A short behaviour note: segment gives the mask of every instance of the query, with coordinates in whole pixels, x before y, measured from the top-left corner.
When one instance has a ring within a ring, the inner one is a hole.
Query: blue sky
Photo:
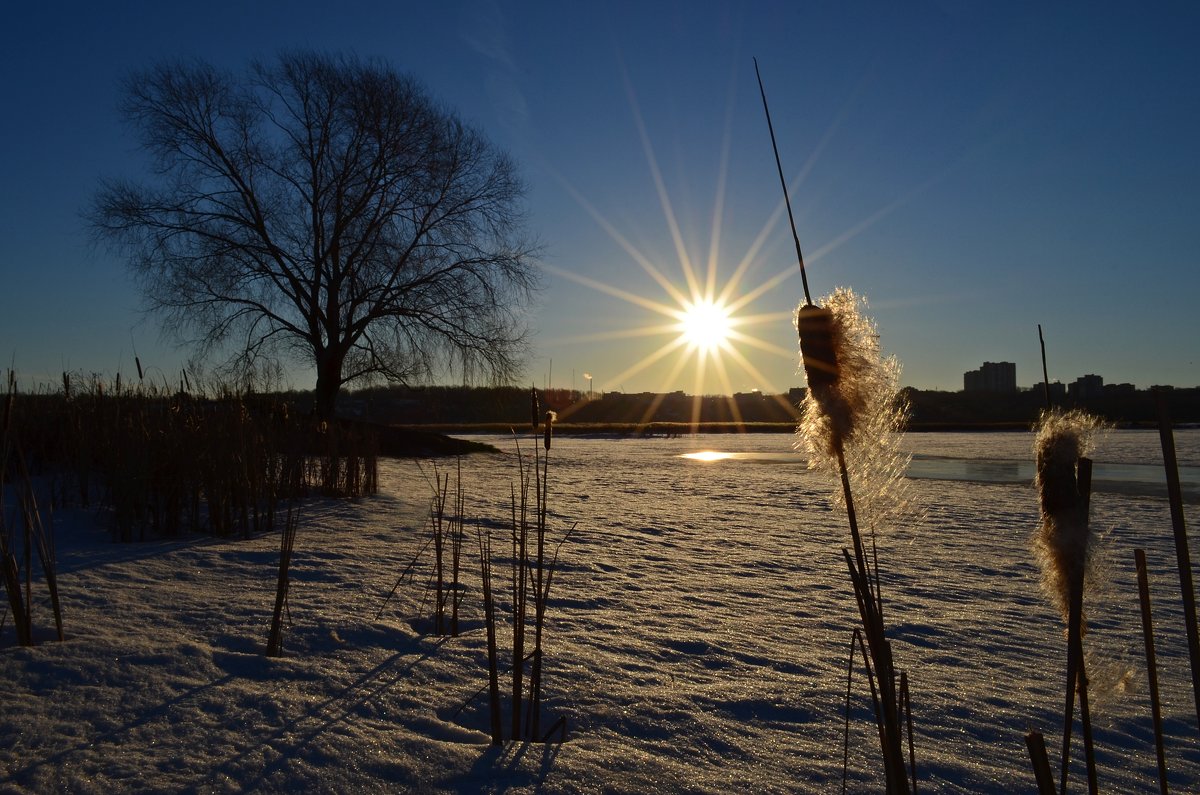
[[[1044,326],[1052,381],[1097,372],[1109,383],[1200,385],[1200,56],[1200,6],[1189,3],[778,2],[589,2],[442,2],[24,3],[8,9],[0,40],[0,354],[27,382],[57,380],[62,370],[132,375],[135,351],[152,374],[173,377],[188,354],[160,338],[118,256],[92,246],[82,217],[102,177],[141,175],[147,164],[116,112],[119,78],[162,58],[195,56],[232,69],[296,46],[381,57],[420,78],[432,92],[515,157],[529,186],[530,227],[544,243],[544,289],[529,314],[535,348],[525,381],[594,388],[717,393],[800,386],[790,314],[803,295],[751,59],[760,63],[815,296],[845,285],[868,297],[886,351],[903,361],[905,385],[959,390],[963,372],[989,361],[1015,361],[1022,386],[1041,380],[1036,324]],[[636,331],[675,322],[644,305],[677,303],[639,260],[686,293],[685,257],[704,280],[710,260],[731,301],[753,295],[734,315],[759,320],[738,328],[758,343],[739,341],[697,380],[694,355],[681,348],[637,369],[679,335]],[[292,384],[310,387],[312,374],[295,366]]]

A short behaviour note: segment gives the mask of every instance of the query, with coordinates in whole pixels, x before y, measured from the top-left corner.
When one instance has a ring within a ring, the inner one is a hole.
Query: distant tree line
[[[910,425],[914,427],[973,426],[992,424],[1031,425],[1046,406],[1045,393],[1039,390],[1008,393],[927,391],[905,388],[904,393],[912,408]],[[1153,425],[1157,423],[1156,392],[1160,393],[1165,401],[1169,415],[1174,423],[1200,423],[1200,387],[1192,388],[1157,387],[1152,390],[1109,391],[1104,394],[1085,398],[1062,398],[1055,401],[1056,406],[1084,409],[1110,422],[1122,425]]]
[[[566,389],[537,390],[541,408],[557,411],[561,423],[630,423],[729,422],[794,424],[805,390],[795,389],[786,394],[742,393],[732,396],[693,396],[682,393],[607,393],[589,398],[586,392]],[[506,423],[520,428],[530,422],[530,387],[489,387],[441,386],[410,387],[394,386],[364,389],[344,394],[339,399],[339,414],[389,424],[449,424]],[[1045,406],[1044,393],[1036,391],[1010,393],[950,392],[905,388],[901,396],[910,403],[912,429],[1031,426]],[[1156,403],[1152,390],[1139,390],[1078,400],[1064,399],[1057,404],[1065,408],[1081,407],[1115,423],[1127,425],[1151,425],[1157,422]],[[1200,423],[1200,388],[1160,388],[1174,423]]]

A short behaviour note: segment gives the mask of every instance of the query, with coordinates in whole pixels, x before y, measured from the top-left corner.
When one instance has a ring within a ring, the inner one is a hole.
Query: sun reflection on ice
[[[682,454],[679,457],[687,459],[708,462],[731,459],[735,457],[736,453],[717,451],[701,451]]]

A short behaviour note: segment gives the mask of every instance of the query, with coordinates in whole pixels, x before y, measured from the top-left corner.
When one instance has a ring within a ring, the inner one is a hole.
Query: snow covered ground
[[[426,537],[429,463],[383,461],[380,496],[350,503],[305,504],[293,564],[286,657],[263,657],[273,600],[279,537],[227,542],[203,537],[115,546],[95,513],[63,510],[54,518],[67,641],[51,641],[51,614],[41,598],[33,616],[42,642],[32,649],[14,646],[10,619],[0,635],[0,792],[234,791],[609,792],[837,792],[841,789],[847,652],[857,615],[840,548],[848,542],[844,519],[830,508],[831,485],[792,457],[786,434],[638,440],[556,438],[551,456],[552,538],[579,522],[561,557],[549,608],[543,725],[565,716],[567,742],[489,745],[484,698],[471,699],[486,680],[476,555],[469,554],[465,632],[459,638],[435,639],[420,616],[427,566],[384,600]],[[1037,520],[1037,498],[1028,483],[940,479],[936,471],[909,481],[926,517],[919,525],[890,528],[880,539],[885,602],[896,662],[911,677],[919,779],[924,793],[1033,792],[1024,733],[1041,728],[1057,769],[1065,648],[1060,619],[1041,593],[1027,542]],[[1146,547],[1150,564],[1173,791],[1200,791],[1200,751],[1166,501],[1145,486],[1102,490],[1093,497],[1092,526],[1103,534],[1107,586],[1089,603],[1089,645],[1101,789],[1112,793],[1157,790],[1132,549]],[[505,453],[462,460],[470,526],[491,526],[500,552],[515,464],[511,439],[494,438]],[[905,443],[923,456],[964,462],[1028,460],[1031,436],[1015,434],[912,434]],[[857,676],[850,736],[850,791],[879,792],[878,746],[863,678]],[[1138,465],[1160,462],[1157,434],[1117,431],[1095,453],[1099,463]],[[1200,467],[1200,430],[1177,434],[1181,464]],[[708,448],[745,454],[712,462],[679,457]],[[499,599],[507,600],[506,567],[497,563]]]

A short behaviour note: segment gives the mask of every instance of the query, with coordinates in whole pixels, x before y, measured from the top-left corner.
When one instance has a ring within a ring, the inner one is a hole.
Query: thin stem
[[[779,176],[783,192],[801,274],[804,294],[807,306],[813,304],[810,293],[803,256],[796,228],[786,182],[784,175],[765,93],[756,57],[754,63],[759,86]]]
[[[1045,346],[1041,324],[1038,324],[1038,329],[1039,341],[1041,352],[1041,358],[1043,373],[1043,379],[1044,394],[1047,411],[1052,407],[1050,389],[1049,385]]]
[[[1161,795],[1168,795],[1167,772],[1157,671],[1153,626],[1146,557],[1143,549],[1139,548],[1134,551],[1139,591],[1139,598],[1147,667],[1149,692],[1155,736],[1156,753]]]

